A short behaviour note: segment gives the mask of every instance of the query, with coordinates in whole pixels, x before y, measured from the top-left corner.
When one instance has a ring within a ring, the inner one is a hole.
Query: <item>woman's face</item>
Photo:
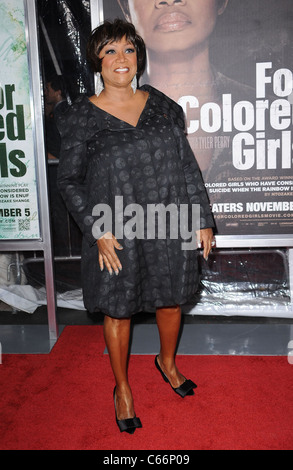
[[[136,50],[132,43],[126,40],[127,39],[123,37],[121,41],[108,43],[99,53],[99,58],[102,59],[102,70],[101,72],[105,85],[120,86],[126,86],[131,82],[137,71],[137,57]]]
[[[131,19],[138,32],[143,38],[149,51],[153,50],[159,52],[163,52],[183,50],[192,47],[201,46],[207,42],[209,37],[214,29],[217,18],[223,9],[218,10],[218,0],[168,0],[164,1],[156,0],[128,0]]]

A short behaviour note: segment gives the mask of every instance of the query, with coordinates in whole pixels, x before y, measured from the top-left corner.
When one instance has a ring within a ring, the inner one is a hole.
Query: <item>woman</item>
[[[200,204],[201,231],[200,238],[204,246],[204,257],[211,251],[213,221],[208,201],[196,162],[184,134],[184,123],[182,110],[177,104],[155,89],[146,85],[137,89],[137,81],[143,73],[145,65],[145,46],[132,25],[117,19],[112,23],[107,21],[93,31],[88,44],[88,58],[98,77],[97,94],[89,98],[82,95],[58,124],[62,137],[62,147],[59,169],[59,187],[69,210],[81,228],[83,235],[82,264],[83,292],[85,305],[89,311],[101,311],[105,314],[104,325],[104,335],[116,384],[114,391],[114,401],[117,425],[121,431],[132,433],[142,424],[135,414],[132,394],[127,375],[127,366],[131,316],[140,311],[155,311],[161,344],[160,354],[155,358],[155,365],[174,390],[183,397],[192,394],[196,385],[181,374],[175,365],[175,351],[181,319],[181,306],[196,291],[198,282],[196,250],[181,250],[181,239],[161,238],[147,239],[144,226],[142,236],[134,237],[124,229],[120,243],[111,230],[107,230],[101,237],[98,228],[97,205],[115,210],[117,198],[123,198],[123,220],[124,228],[131,220],[126,208],[133,207],[147,208],[152,204],[189,203]]]

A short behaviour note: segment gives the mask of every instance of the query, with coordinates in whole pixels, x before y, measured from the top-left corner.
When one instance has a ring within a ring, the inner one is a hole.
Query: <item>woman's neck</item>
[[[134,94],[132,89],[130,85],[126,87],[119,87],[110,85],[106,85],[101,95],[100,95],[103,100],[122,104],[131,100],[134,98]]]

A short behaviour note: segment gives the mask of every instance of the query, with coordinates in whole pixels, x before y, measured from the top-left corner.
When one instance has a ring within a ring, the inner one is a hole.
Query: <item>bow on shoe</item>
[[[198,386],[194,383],[194,382],[189,379],[187,379],[178,387],[174,388],[171,384],[169,380],[159,365],[158,360],[158,356],[156,356],[155,359],[155,365],[161,374],[165,382],[169,383],[174,392],[181,396],[183,398],[188,395],[194,395],[194,390],[192,390]]]
[[[135,416],[133,418],[129,418],[120,420],[117,419],[116,404],[116,398],[115,394],[116,390],[116,386],[114,387],[113,396],[114,402],[115,414],[116,422],[119,428],[120,432],[126,432],[130,434],[132,434],[135,432],[136,428],[142,428],[142,426],[141,422],[139,418]]]

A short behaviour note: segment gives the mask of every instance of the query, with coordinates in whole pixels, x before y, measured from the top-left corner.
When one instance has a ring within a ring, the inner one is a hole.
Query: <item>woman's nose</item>
[[[124,51],[119,51],[117,54],[116,60],[121,61],[119,62],[123,62],[125,59],[125,55]]]
[[[170,6],[178,4],[183,5],[187,4],[186,3],[186,0],[155,0],[155,7],[157,8],[161,8],[165,6]]]

